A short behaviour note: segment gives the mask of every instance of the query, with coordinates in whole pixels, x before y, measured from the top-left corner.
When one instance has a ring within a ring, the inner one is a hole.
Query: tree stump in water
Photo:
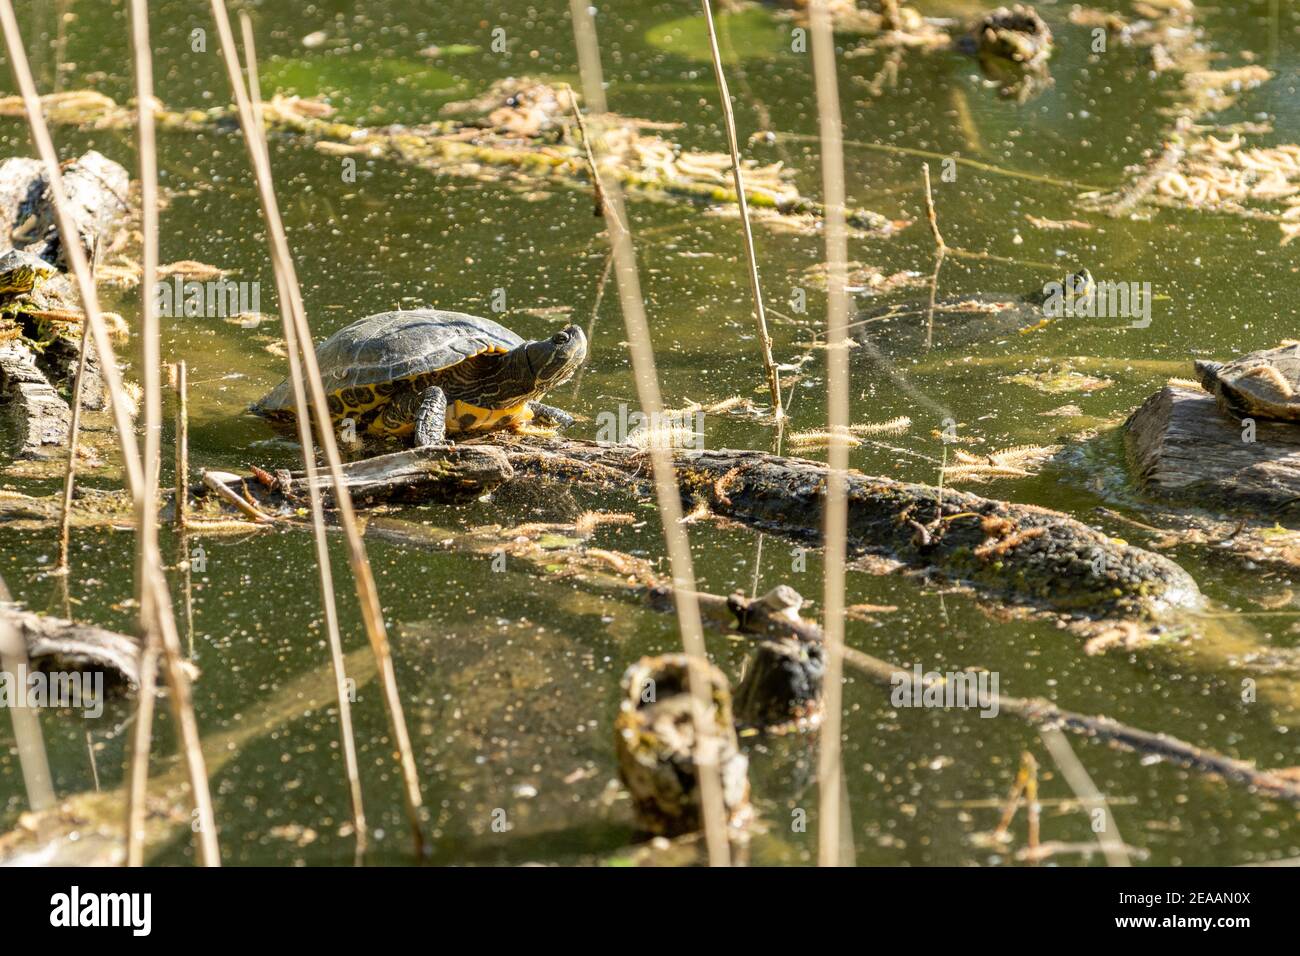
[[[615,725],[615,740],[620,776],[632,795],[637,825],[646,832],[658,836],[677,836],[701,830],[703,822],[696,755],[697,745],[685,654],[671,654],[641,659],[629,668],[622,680],[623,698]],[[728,825],[741,828],[751,818],[747,757],[740,751],[733,721],[728,681],[719,669],[710,664],[707,671],[713,705],[705,716],[706,743],[715,749]]]
[[[1143,490],[1154,497],[1213,509],[1282,518],[1287,510],[1300,502],[1300,425],[1258,419],[1241,422],[1224,413],[1209,393],[1189,387],[1168,384],[1139,407],[1124,424],[1127,451],[1133,476]]]

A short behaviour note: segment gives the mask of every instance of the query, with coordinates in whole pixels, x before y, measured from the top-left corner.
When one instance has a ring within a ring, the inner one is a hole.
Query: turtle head
[[[540,394],[565,382],[575,373],[585,359],[587,351],[587,342],[583,331],[577,326],[569,326],[548,338],[528,343],[523,347],[529,370],[535,382],[536,393]]]
[[[1214,392],[1223,364],[1218,362],[1195,360],[1194,365],[1197,379],[1207,391]]]

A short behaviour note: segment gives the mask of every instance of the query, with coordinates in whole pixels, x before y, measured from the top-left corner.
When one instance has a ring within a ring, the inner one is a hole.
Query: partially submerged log
[[[417,448],[345,463],[343,469],[344,480],[356,505],[363,506],[384,503],[465,503],[490,492],[515,476],[503,450],[492,446],[457,446]],[[311,489],[304,471],[269,476],[263,471],[261,480],[249,480],[244,483],[254,503],[268,511],[301,506],[308,498]],[[328,507],[335,507],[332,477],[327,469],[319,469],[316,482]],[[197,494],[206,491],[201,485],[194,489]]]
[[[0,450],[20,459],[40,459],[58,457],[68,441],[71,419],[71,409],[50,384],[38,366],[35,353],[19,339],[0,342],[0,410],[14,421],[15,448]]]
[[[57,225],[53,198],[43,164],[31,158],[15,157],[0,162],[0,253],[11,248],[37,256],[61,271],[29,294],[5,296],[0,307],[0,403],[12,406],[20,421],[16,458],[45,458],[44,446],[66,446],[71,413],[56,387],[64,387],[71,396],[75,385],[82,335],[79,294],[66,274],[69,265]],[[124,167],[92,149],[63,168],[62,176],[72,222],[87,253],[104,252],[125,234],[123,227],[130,211],[130,177]],[[81,407],[96,410],[105,407],[104,387],[96,353],[89,350]]]
[[[1062,513],[1035,506],[1009,503],[926,485],[899,482],[852,471],[848,475],[848,544],[852,554],[883,556],[905,567],[925,570],[971,586],[984,595],[1019,604],[1088,617],[1156,617],[1173,608],[1198,606],[1202,598],[1194,581],[1183,569],[1165,557],[1119,542]],[[685,500],[704,503],[717,515],[810,544],[820,544],[826,469],[821,463],[751,451],[674,449],[674,465]],[[519,474],[590,484],[630,483],[643,487],[651,467],[648,455],[632,446],[576,441],[505,445],[511,463]]]
[[[532,572],[552,580],[558,576],[600,596],[640,602],[661,613],[673,613],[675,596],[670,584],[644,558],[583,544],[580,536],[602,523],[587,515],[575,525],[538,524],[508,528],[491,527],[455,532],[398,519],[377,518],[366,523],[366,534],[389,541],[494,558],[504,553]],[[1219,776],[1232,783],[1244,785],[1264,795],[1300,804],[1300,782],[1281,771],[1258,768],[1252,763],[1197,746],[1170,735],[1142,730],[1100,715],[1089,715],[1067,710],[1044,698],[1022,698],[996,693],[998,714],[1009,714],[1037,726],[1053,726],[1131,752],[1168,761],[1194,771]],[[766,642],[812,646],[823,643],[823,630],[817,622],[799,614],[803,599],[792,587],[780,585],[758,599],[695,592],[703,623],[713,632],[750,634]],[[894,688],[899,682],[914,683],[915,671],[846,646],[845,663],[884,688]],[[780,687],[755,699],[770,719],[780,716],[773,704],[781,699]],[[565,547],[546,547],[541,542],[559,535],[578,535]],[[934,682],[925,674],[915,695],[924,700],[924,688]],[[1259,648],[1237,647],[1232,657],[1256,654]],[[1226,659],[1215,658],[1213,672],[1221,674]],[[1214,642],[1207,637],[1195,643],[1198,648]],[[785,700],[798,705],[803,698],[793,695]],[[760,728],[766,730],[791,728],[777,724]],[[1289,695],[1280,706],[1294,709]],[[810,729],[814,720],[792,729]]]
[[[1240,512],[1256,517],[1280,518],[1300,504],[1300,426],[1256,418],[1253,429],[1221,412],[1213,396],[1201,389],[1169,384],[1150,397],[1130,417],[1124,426],[1127,449],[1133,476],[1143,490],[1154,497],[1223,512]]]
[[[26,642],[28,656],[31,661],[56,670],[105,668],[117,674],[133,687],[138,686],[138,666],[139,644],[135,638],[91,625],[77,623],[60,618],[41,615],[0,604],[0,614]]]

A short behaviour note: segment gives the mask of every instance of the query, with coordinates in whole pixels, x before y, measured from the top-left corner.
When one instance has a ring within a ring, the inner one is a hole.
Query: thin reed
[[[346,535],[349,556],[365,628],[375,659],[390,726],[404,783],[403,796],[416,854],[424,855],[425,846],[421,815],[422,801],[414,757],[400,697],[383,614],[373,576],[359,530],[351,496],[344,479],[340,457],[297,278],[275,194],[263,126],[241,75],[229,18],[223,0],[211,0],[225,62],[253,167],[275,268],[291,374],[293,378],[297,355],[302,358],[294,388],[299,410],[309,410],[329,466],[340,523]],[[304,458],[312,458],[310,440],[304,443]],[[298,414],[299,422],[308,421],[308,416]],[[340,696],[344,685],[340,678]]]
[[[651,461],[660,519],[664,532],[672,576],[675,608],[689,665],[688,671],[696,745],[696,762],[708,858],[711,867],[731,864],[725,807],[713,737],[703,733],[712,704],[705,647],[690,546],[682,522],[682,502],[673,467],[671,449],[654,444],[645,451]],[[616,180],[603,182],[605,220],[614,258],[619,297],[625,323],[638,398],[643,412],[652,420],[659,419],[663,406],[632,240],[625,215],[622,191]],[[605,113],[602,71],[594,22],[585,0],[569,0],[586,102]]]
[[[157,279],[159,230],[156,143],[153,109],[152,61],[146,0],[131,0],[131,34],[135,67],[142,246],[141,267],[141,371],[145,425],[142,468],[143,489],[135,495],[137,594],[143,620],[155,618],[154,591],[150,584],[151,565],[159,565],[157,500],[161,434],[161,364],[159,318],[154,291]],[[142,678],[133,730],[126,807],[126,847],[128,867],[143,865],[145,805],[153,725],[157,654],[160,640],[157,628],[144,625],[145,647],[142,654]]]
[[[66,467],[60,516],[59,539],[59,557],[54,573],[65,574],[69,573],[70,526],[81,425],[81,416],[90,341],[90,335],[83,329],[79,350],[76,377],[73,389],[68,458]]]
[[[175,489],[174,518],[176,526],[182,532],[186,529],[188,522],[189,502],[188,498],[189,472],[188,427],[188,380],[187,363],[181,359],[174,366],[174,386],[177,400],[175,434]]]
[[[294,392],[298,435],[303,452],[305,470],[310,483],[309,494],[318,572],[332,667],[335,676],[341,741],[353,820],[356,853],[358,858],[366,851],[369,837],[359,773],[347,678],[324,515],[324,504],[317,480],[318,473],[305,383],[297,346],[297,333],[289,307],[291,296],[286,293],[284,275],[277,269],[276,278],[287,352]],[[255,45],[251,20],[246,11],[240,10],[240,21],[250,98],[255,113],[254,134],[249,141],[250,150],[257,147],[270,177],[269,152],[260,115],[260,92]]]
[[[11,703],[7,708],[10,714],[18,759],[30,810],[35,812],[50,808],[56,803],[56,796],[37,709],[26,706],[26,700],[19,700]],[[10,675],[26,674],[29,670],[29,661],[25,639],[7,618],[0,607],[0,672]],[[11,598],[4,580],[0,577],[0,605],[9,602]]]
[[[742,231],[743,245],[754,304],[754,313],[775,419],[780,420],[784,415],[779,374],[773,358],[772,343],[767,324],[745,188],[733,108],[719,48],[710,0],[700,0],[705,19],[716,81],[719,89],[723,117],[726,130]]]
[[[45,169],[63,249],[73,270],[109,397],[129,492],[134,500],[145,493],[145,482],[130,411],[110,337],[76,225],[71,216],[59,162],[41,107],[11,1],[0,0],[0,21],[11,66],[22,97],[34,144]],[[149,607],[141,609],[141,624],[147,648],[152,633],[160,632],[171,692],[170,699],[179,734],[196,813],[195,832],[199,861],[206,865],[220,865],[215,823],[188,678],[183,667],[170,598],[155,548],[142,569],[141,579],[148,585]]]
[[[846,474],[849,442],[835,441],[829,444],[824,531],[824,586],[823,605],[826,664],[824,679],[824,712],[819,759],[819,865],[843,865],[851,854],[851,833],[841,832],[842,817],[847,814],[841,754],[842,696],[847,518]],[[811,44],[819,122],[825,215],[824,225],[828,288],[827,317],[828,412],[828,431],[833,437],[849,432],[849,373],[847,339],[847,243],[842,129],[833,37],[825,0],[813,0],[810,9]]]
[[[1078,799],[1092,813],[1102,813],[1103,825],[1099,831],[1094,830],[1108,865],[1116,867],[1127,867],[1132,865],[1128,850],[1120,834],[1109,804],[1078,758],[1068,740],[1058,728],[1042,726],[1038,729],[1045,746]]]

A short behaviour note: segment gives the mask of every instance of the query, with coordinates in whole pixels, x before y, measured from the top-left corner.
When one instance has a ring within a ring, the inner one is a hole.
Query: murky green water
[[[911,432],[890,442],[913,455],[866,446],[852,463],[866,472],[934,482],[942,445],[930,434],[949,415],[990,448],[1051,443],[1127,413],[1171,374],[1190,375],[1190,358],[1267,347],[1296,332],[1294,252],[1279,248],[1276,224],[1164,210],[1148,223],[1083,216],[1073,200],[1084,187],[1113,187],[1158,139],[1170,80],[1151,81],[1137,50],[1090,58],[1063,5],[1041,5],[1058,38],[1054,88],[1020,106],[981,83],[974,62],[956,52],[903,57],[896,87],[869,94],[880,54],[839,60],[852,202],[916,224],[892,240],[852,242],[850,257],[890,271],[932,269],[932,242],[924,224],[919,158],[857,145],[892,144],[946,154],[1079,185],[1073,187],[959,167],[956,182],[935,181],[946,242],[993,258],[949,258],[940,292],[1025,291],[1082,263],[1099,278],[1151,283],[1159,298],[1148,329],[1081,320],[898,357],[909,391],[855,357],[853,420],[915,419]],[[615,854],[631,837],[629,806],[615,786],[612,731],[619,675],[636,657],[678,645],[672,618],[487,561],[375,542],[369,548],[391,629],[439,862],[581,861]],[[345,184],[337,160],[296,144],[272,145],[278,188],[313,327],[321,338],[362,314],[425,304],[482,313],[503,288],[509,325],[530,338],[591,317],[606,246],[588,196],[557,188],[538,195],[371,162]],[[1195,646],[1087,658],[1078,639],[1043,621],[999,620],[968,597],[854,572],[848,601],[897,606],[874,624],[848,622],[848,642],[882,658],[944,671],[978,664],[1001,673],[1001,691],[1108,715],[1274,767],[1300,764],[1300,713],[1283,701],[1241,702],[1242,671]],[[253,9],[268,94],[278,82],[308,93],[338,91],[345,115],[417,123],[507,74],[576,78],[566,4],[356,3],[266,2]],[[844,756],[860,864],[965,864],[997,861],[971,837],[996,825],[997,807],[953,805],[1002,798],[1025,748],[1051,764],[1032,730],[1016,720],[890,707],[887,694],[848,674]],[[236,726],[291,678],[328,667],[309,535],[289,531],[202,542],[207,569],[191,577],[197,709],[205,735]],[[636,201],[631,208],[663,390],[670,404],[763,396],[736,223],[684,207]],[[333,709],[307,715],[250,742],[213,777],[223,850],[228,863],[348,863],[347,802]],[[1076,751],[1113,807],[1122,836],[1155,863],[1235,864],[1300,854],[1295,812],[1217,782],[1077,741]],[[242,141],[227,135],[164,135],[159,147],[164,186],[175,195],[163,218],[162,259],[210,261],[264,284],[263,311],[274,312],[272,278]],[[276,328],[169,319],[164,356],[190,362],[192,465],[292,464],[295,452],[242,410],[285,372],[268,348]],[[601,3],[598,24],[613,110],[686,125],[673,136],[692,148],[724,149],[710,66],[670,22],[697,13],[694,3]],[[742,137],[766,124],[779,135],[749,155],[796,166],[803,193],[821,192],[809,59],[789,52],[788,28],[752,14],[724,29]],[[130,630],[130,535],[78,532],[68,587],[41,574],[57,550],[52,536],[0,531],[0,572],[26,605]],[[56,83],[54,43],[64,35],[62,89],[92,86],[122,101],[132,95],[124,5],[38,1],[19,13],[43,90]],[[771,861],[806,862],[815,856],[815,738],[750,742],[756,803],[778,837]],[[153,4],[159,96],[171,106],[224,103],[228,89],[205,4]],[[1120,476],[1121,442],[1105,433],[1039,476],[976,490],[1064,510],[1094,524],[1100,504],[1138,514]],[[789,544],[743,532],[695,524],[690,530],[702,587],[720,593],[786,583],[819,598],[820,560],[795,571]],[[812,289],[807,314],[794,314],[787,300],[823,256],[820,238],[759,230],[757,242],[779,362],[805,354],[823,302]],[[406,860],[399,790],[378,691],[362,686],[355,717],[377,863]],[[129,708],[120,701],[97,722],[66,714],[43,721],[60,794],[93,787],[85,731],[90,731],[102,787],[120,781]],[[637,405],[615,295],[595,315],[590,362],[580,383],[552,397],[587,418],[576,434],[593,434],[596,415]],[[1284,10],[1273,82],[1244,97],[1225,119],[1272,115],[1280,143],[1298,134],[1296,14]],[[1258,611],[1257,596],[1283,592],[1291,581],[1186,549],[1173,554],[1225,610]],[[541,502],[416,509],[408,517],[442,527],[569,516],[593,502],[560,494]],[[1088,394],[1044,395],[1002,377],[1054,367],[1074,355],[1101,358],[1110,387]],[[1269,50],[1267,3],[1205,14],[1211,42],[1222,50]],[[815,351],[789,401],[796,430],[824,421],[823,351]],[[770,429],[734,418],[708,417],[704,437],[710,447],[769,447]],[[7,720],[0,731],[0,825],[25,807]],[[1295,646],[1294,611],[1230,622],[1258,646]],[[60,131],[65,156],[91,146],[133,168],[131,133]],[[1080,844],[1093,839],[1086,814],[1046,809],[1044,839]],[[596,542],[657,557],[663,549],[655,526],[599,531]],[[1030,227],[1024,216],[1095,221],[1093,231],[1049,232]],[[734,679],[744,654],[739,646],[713,634],[709,648]],[[23,126],[0,125],[0,155],[30,152]],[[349,649],[365,645],[351,594],[340,594]],[[1081,406],[1081,420],[1040,415],[1067,402]],[[1059,774],[1049,776],[1042,797],[1071,796]],[[178,839],[161,858],[182,863],[192,851]],[[790,831],[794,809],[814,818],[806,833]],[[496,27],[507,32],[509,55],[490,51]],[[1114,523],[1100,525],[1141,545],[1140,531]],[[191,52],[193,29],[209,31],[207,52]],[[324,46],[304,50],[302,36],[324,29]],[[494,833],[491,813],[500,807],[513,828]],[[950,2],[929,9],[964,15],[973,5]],[[525,310],[571,307],[543,318]],[[614,496],[595,505],[630,510]],[[129,297],[109,306],[133,315]]]

